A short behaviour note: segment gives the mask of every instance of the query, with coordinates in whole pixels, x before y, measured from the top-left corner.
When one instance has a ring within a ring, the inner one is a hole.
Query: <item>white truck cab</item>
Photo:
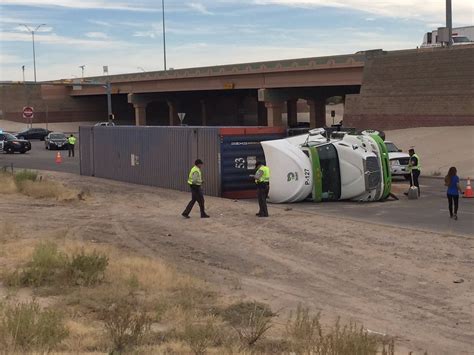
[[[262,142],[266,162],[271,171],[269,201],[275,203],[288,203],[302,201],[308,199],[316,202],[342,200],[367,201],[376,201],[387,197],[390,192],[391,180],[387,152],[382,139],[376,135],[362,135],[342,134],[337,138],[327,138],[324,129],[310,131],[309,135],[302,135],[278,140]]]

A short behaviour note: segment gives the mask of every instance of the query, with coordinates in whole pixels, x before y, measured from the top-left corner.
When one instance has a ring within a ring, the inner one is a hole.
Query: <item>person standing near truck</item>
[[[267,200],[269,192],[270,169],[261,162],[257,162],[256,165],[257,170],[254,176],[255,182],[257,186],[257,192],[259,207],[259,211],[255,216],[262,217],[269,217],[267,205]]]
[[[192,197],[185,210],[183,211],[182,216],[186,218],[190,218],[189,215],[195,203],[197,202],[200,208],[201,218],[209,218],[210,216],[206,214],[205,209],[204,202],[204,198],[202,190],[203,179],[201,170],[203,165],[203,161],[201,159],[197,159],[193,167],[191,168],[188,179],[188,183],[191,189]]]
[[[463,193],[461,188],[459,184],[459,178],[457,175],[457,171],[456,167],[451,167],[448,172],[447,176],[445,178],[445,186],[448,187],[447,191],[448,205],[449,209],[450,217],[456,220],[458,219],[457,215],[459,203],[459,194]]]
[[[68,136],[68,157],[74,157],[75,155],[75,150],[76,138],[73,134],[70,134],[69,138]]]
[[[421,165],[419,156],[415,153],[415,151],[412,147],[409,151],[410,158],[409,160],[409,164],[408,168],[411,176],[410,181],[410,186],[414,186],[418,188],[418,195],[419,197],[421,193],[419,183],[419,178],[421,171]],[[408,195],[408,192],[404,194]]]

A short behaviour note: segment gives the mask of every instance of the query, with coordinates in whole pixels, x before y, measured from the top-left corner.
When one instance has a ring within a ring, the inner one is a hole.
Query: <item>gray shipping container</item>
[[[256,190],[254,182],[250,175],[254,172],[256,160],[265,160],[263,151],[259,141],[282,138],[286,135],[286,129],[275,127],[144,127],[129,126],[99,127],[80,127],[80,152],[81,174],[84,175],[184,191],[190,191],[187,182],[189,171],[197,158],[204,160],[203,175],[204,183],[203,188],[205,195],[222,196],[229,198],[252,198],[256,196]]]
[[[194,162],[198,157],[204,161],[203,175],[205,182],[203,187],[205,194],[213,196],[220,196],[220,150],[219,129],[215,127],[151,127],[118,126],[114,127],[80,127],[81,175],[92,176],[133,183],[185,191],[189,190],[187,182],[188,173]]]

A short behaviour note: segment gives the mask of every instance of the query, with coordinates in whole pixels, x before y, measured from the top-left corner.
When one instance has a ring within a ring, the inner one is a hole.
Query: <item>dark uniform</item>
[[[267,166],[263,165],[263,163],[257,162],[257,169],[256,173],[254,177],[257,188],[257,192],[259,207],[259,211],[256,215],[259,217],[269,217],[267,205],[267,200],[269,192],[270,170]]]
[[[420,190],[419,182],[419,178],[421,171],[421,165],[419,156],[415,153],[414,149],[410,149],[409,152],[410,157],[409,164],[409,169],[411,174],[410,185],[411,186],[416,186],[418,189],[418,195],[420,196],[421,191]]]
[[[204,198],[201,187],[203,182],[201,169],[203,162],[199,159],[197,159],[189,174],[188,180],[188,184],[190,185],[192,196],[191,200],[182,214],[183,217],[188,218],[191,211],[197,201],[200,208],[201,218],[209,218],[209,215],[205,214]]]

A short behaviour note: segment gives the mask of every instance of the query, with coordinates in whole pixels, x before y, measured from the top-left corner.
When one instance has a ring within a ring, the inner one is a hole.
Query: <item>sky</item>
[[[361,50],[381,48],[387,50],[414,48],[422,43],[424,33],[445,25],[445,0],[175,0],[165,0],[165,15],[168,68],[180,68],[355,53]],[[102,75],[103,65],[108,65],[110,74],[163,70],[163,53],[161,0],[0,0],[0,81],[22,80],[22,68],[24,64],[26,80],[33,80],[32,37],[21,23],[33,28],[44,23],[35,36],[37,72],[37,80],[46,80],[81,77],[83,64],[85,76]],[[474,0],[453,0],[453,23],[455,27],[472,25],[474,21]]]

